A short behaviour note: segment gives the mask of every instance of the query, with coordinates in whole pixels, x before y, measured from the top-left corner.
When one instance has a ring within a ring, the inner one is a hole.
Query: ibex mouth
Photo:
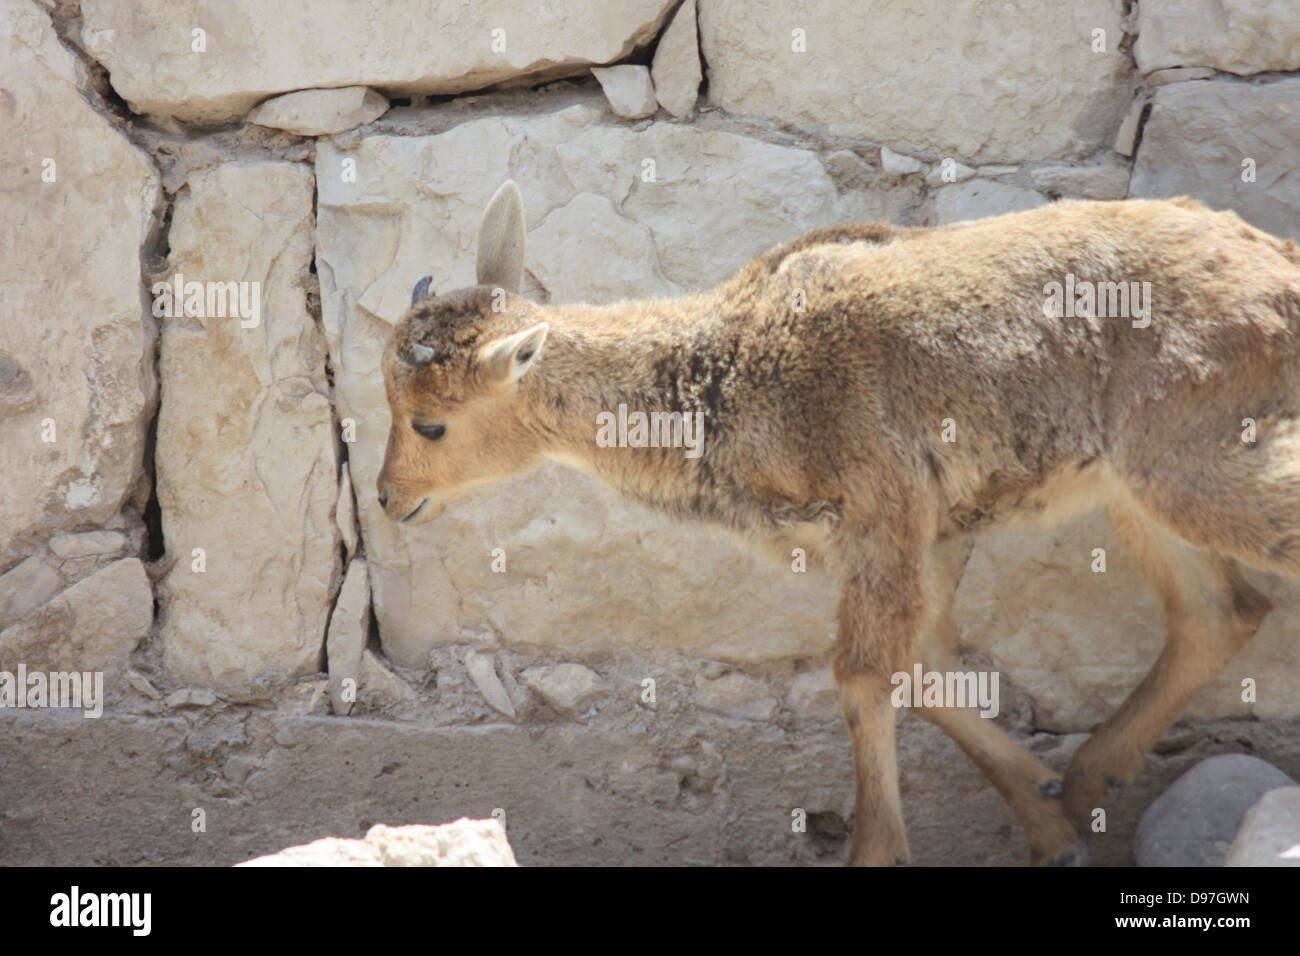
[[[401,522],[408,522],[421,512],[428,502],[428,498],[425,498],[411,511],[402,518],[401,517]]]

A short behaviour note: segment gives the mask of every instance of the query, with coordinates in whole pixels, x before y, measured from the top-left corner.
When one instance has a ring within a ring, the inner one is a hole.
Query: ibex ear
[[[525,245],[525,226],[522,196],[513,180],[507,180],[501,185],[487,205],[478,231],[476,273],[478,285],[498,287],[517,294],[522,286]]]
[[[537,360],[549,330],[548,322],[541,322],[519,332],[487,344],[480,350],[478,361],[482,380],[489,385],[505,385],[513,383],[523,376]]]

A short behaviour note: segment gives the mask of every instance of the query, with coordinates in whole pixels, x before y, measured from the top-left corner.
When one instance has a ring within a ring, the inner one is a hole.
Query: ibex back
[[[687,297],[606,305],[537,305],[520,297],[525,223],[518,190],[509,182],[493,196],[480,227],[477,286],[430,297],[423,281],[389,343],[383,366],[393,422],[378,487],[380,502],[394,521],[430,520],[467,488],[553,460],[577,466],[637,500],[672,514],[717,523],[789,556],[792,545],[811,547],[842,588],[834,666],[856,763],[857,788],[850,863],[888,864],[909,859],[897,781],[891,676],[898,672],[949,670],[954,647],[953,592],[972,532],[1018,519],[1057,519],[1102,505],[1164,603],[1169,628],[1162,653],[1143,681],[1075,754],[1062,780],[970,707],[924,707],[919,713],[949,734],[982,770],[1021,821],[1034,863],[1083,863],[1089,819],[1112,785],[1129,780],[1186,704],[1255,632],[1271,606],[1240,574],[1239,565],[1300,577],[1300,248],[1192,201],[1062,202],[1032,211],[938,228],[910,229],[878,223],[820,229],[762,255],[717,289]],[[705,442],[698,456],[672,447],[610,447],[599,439],[599,417],[620,407],[704,416]]]

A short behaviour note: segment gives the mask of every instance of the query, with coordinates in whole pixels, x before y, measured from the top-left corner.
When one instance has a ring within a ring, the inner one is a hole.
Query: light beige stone
[[[544,665],[528,668],[522,671],[519,676],[522,683],[537,693],[551,705],[562,712],[570,713],[582,710],[604,689],[604,683],[596,672],[580,664],[566,662],[556,665]]]
[[[1130,195],[1142,197],[1192,196],[1214,208],[1232,208],[1254,225],[1283,237],[1300,238],[1300,178],[1295,171],[1300,150],[1300,77],[1255,85],[1229,81],[1207,81],[1158,88],[1133,171]]]
[[[860,15],[847,15],[841,0],[701,0],[699,14],[702,55],[707,65],[710,101],[730,113],[768,117],[920,154],[957,156],[970,163],[1001,159],[1073,158],[1088,155],[1109,141],[1129,101],[1129,60],[1119,47],[1123,32],[1121,4],[1112,0],[1086,0],[1065,4],[915,2],[872,5]],[[1093,52],[1093,30],[1106,31],[1106,53]]]
[[[1275,71],[1283,72],[1300,69],[1300,10],[1292,0],[1143,0],[1138,5],[1138,36],[1133,53],[1143,73],[1171,67],[1208,67],[1241,75]]]
[[[1117,130],[1113,148],[1114,152],[1122,156],[1131,157],[1135,149],[1142,116],[1150,102],[1150,95],[1143,94],[1135,98],[1130,104],[1129,108]]]
[[[1159,86],[1177,82],[1206,79],[1214,77],[1218,71],[1207,67],[1179,67],[1154,71],[1146,76],[1147,83],[1152,86]]]
[[[341,468],[338,497],[335,509],[335,519],[345,551],[345,558],[350,561],[356,553],[359,542],[359,531],[357,523],[354,491],[351,481],[349,464],[344,462]]]
[[[696,702],[699,707],[734,718],[752,720],[767,720],[777,708],[777,701],[764,681],[741,672],[731,672],[716,678],[709,678],[702,675],[696,675]]]
[[[649,69],[645,66],[628,64],[609,67],[593,67],[592,72],[601,85],[611,109],[618,116],[625,119],[639,119],[651,116],[657,111],[657,103]]]
[[[1071,166],[1058,165],[1038,167],[1029,172],[1036,187],[1044,192],[1058,194],[1063,198],[1077,198],[1099,200],[1123,199],[1128,191],[1130,172],[1128,165],[1117,163],[1106,163],[1097,165]]]
[[[495,655],[490,652],[475,651],[471,650],[466,655],[464,661],[468,673],[475,685],[492,707],[509,717],[514,718],[516,714],[514,706],[495,670]]]
[[[415,700],[418,696],[413,688],[384,661],[367,647],[362,651],[358,674],[358,709],[362,712],[390,710]]]
[[[925,176],[925,183],[929,186],[940,186],[946,184],[965,182],[977,176],[977,170],[969,166],[952,160],[936,163]]]
[[[218,5],[162,0],[83,0],[82,43],[110,72],[114,87],[136,112],[163,114],[193,121],[216,122],[240,117],[267,95],[313,87],[371,86],[393,95],[458,93],[505,82],[580,75],[592,64],[612,63],[653,39],[673,6],[673,0],[628,0],[612,5],[599,0],[564,0],[541,8],[496,0],[472,3],[455,0],[391,0],[381,5],[358,5],[347,0],[232,0]],[[195,52],[195,30],[203,30],[204,52]]]
[[[924,168],[924,164],[913,157],[901,154],[887,147],[881,147],[880,154],[881,167],[888,174],[898,176],[918,173]]]
[[[791,708],[804,715],[831,721],[841,716],[840,695],[832,670],[827,666],[798,674],[791,683],[788,698]]]
[[[300,90],[274,97],[261,103],[248,114],[247,120],[255,124],[308,136],[332,135],[369,123],[381,116],[389,107],[387,98],[363,85],[331,89]]]
[[[660,38],[654,56],[651,69],[655,95],[659,104],[677,119],[689,119],[696,105],[699,87],[703,77],[699,53],[696,0],[686,0],[678,9]]]
[[[153,164],[79,94],[79,67],[60,41],[46,13],[38,5],[17,0],[0,3],[0,125],[11,134],[0,138],[0,166],[8,172],[0,198],[0,441],[5,463],[0,489],[0,568],[9,569],[54,531],[109,523],[140,488],[146,427],[157,392],[153,369],[154,326],[144,306],[139,253],[155,226],[161,192]]]
[[[1048,200],[1037,192],[983,178],[941,187],[934,192],[934,204],[936,224],[941,225],[959,221],[981,218],[1026,210],[1047,204]]]
[[[326,646],[329,677],[328,691],[333,712],[337,714],[349,714],[359,699],[358,686],[361,672],[362,656],[369,635],[370,615],[370,598],[368,568],[365,561],[358,559],[350,562],[330,619]]]
[[[63,588],[66,582],[59,570],[48,563],[41,557],[34,555],[21,562],[0,577],[0,629],[23,617],[47,601]]]
[[[97,556],[112,555],[126,550],[127,544],[125,535],[115,531],[94,531],[74,534],[58,534],[51,537],[49,541],[51,552],[60,559],[72,559]]]
[[[21,662],[31,671],[101,671],[117,675],[126,669],[132,650],[151,633],[153,618],[153,593],[143,565],[137,558],[127,558],[111,564],[71,586],[0,633],[0,670],[14,671]],[[117,690],[110,681],[106,686],[111,694]]]
[[[157,447],[157,485],[167,552],[175,560],[160,586],[164,663],[173,678],[233,691],[316,671],[325,638],[331,586],[339,564],[338,531],[332,516],[338,491],[323,337],[306,308],[304,285],[312,256],[312,175],[304,166],[279,162],[233,162],[194,175],[176,205],[170,237],[172,274],[181,273],[186,281],[259,283],[261,307],[256,326],[238,316],[165,318],[160,368],[167,397],[160,412]],[[195,549],[201,549],[204,571],[197,573]]]
[[[1247,812],[1223,863],[1226,867],[1275,866],[1300,867],[1300,787],[1283,787],[1266,792]]]

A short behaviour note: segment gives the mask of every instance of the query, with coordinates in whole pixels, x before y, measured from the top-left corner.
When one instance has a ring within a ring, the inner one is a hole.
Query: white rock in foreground
[[[236,866],[264,867],[405,866],[518,866],[500,820],[463,818],[452,823],[436,826],[422,825],[390,826],[379,824],[371,827],[362,841],[329,837],[243,862]]]
[[[1300,867],[1300,787],[1282,787],[1267,792],[1248,810],[1224,861],[1224,866],[1277,866]]]

